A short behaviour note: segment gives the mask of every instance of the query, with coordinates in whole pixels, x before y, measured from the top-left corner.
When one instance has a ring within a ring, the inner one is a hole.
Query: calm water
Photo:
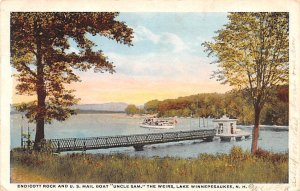
[[[165,130],[149,129],[139,127],[139,123],[144,119],[140,117],[135,118],[129,117],[124,114],[78,114],[63,122],[54,122],[50,125],[46,125],[45,132],[46,139],[53,138],[76,138],[102,136],[117,135],[139,134],[142,133],[154,133],[168,131],[179,131],[199,129],[203,128],[203,120],[195,119],[179,118],[177,119],[178,123],[174,129]],[[165,156],[184,157],[182,158],[196,157],[202,153],[209,153],[213,154],[218,153],[228,153],[234,145],[242,147],[245,150],[251,150],[251,139],[236,142],[235,141],[227,142],[220,142],[219,140],[215,140],[212,142],[203,142],[199,140],[186,141],[152,145],[146,145],[143,151],[136,152],[132,147],[105,149],[86,151],[89,153],[125,153],[133,156],[137,155],[150,157],[157,156],[163,157]],[[261,130],[260,132],[259,145],[263,149],[275,152],[283,152],[288,151],[288,131],[281,131],[281,132]],[[21,114],[13,114],[11,117],[11,148],[20,146],[21,124],[23,127],[26,133],[28,125],[26,119],[22,119]],[[212,119],[208,119],[204,121],[206,126],[212,126]],[[32,135],[34,135],[34,124],[29,124],[29,128]],[[251,128],[243,126],[240,126],[241,129],[251,132]]]

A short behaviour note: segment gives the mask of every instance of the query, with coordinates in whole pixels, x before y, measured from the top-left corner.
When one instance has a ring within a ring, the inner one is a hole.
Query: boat
[[[145,118],[141,124],[140,122],[140,127],[146,128],[163,129],[169,129],[174,128],[177,122],[175,118],[161,118],[152,117],[148,118]]]
[[[250,138],[251,134],[250,132],[244,131],[240,129],[236,128],[236,125],[237,119],[230,119],[225,114],[222,118],[213,120],[215,128],[216,128],[216,137],[220,137],[221,141],[230,141],[233,139],[237,141],[239,141],[243,138],[246,139]]]

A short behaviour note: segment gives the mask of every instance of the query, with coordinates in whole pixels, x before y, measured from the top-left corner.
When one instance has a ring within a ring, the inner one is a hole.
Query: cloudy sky
[[[124,22],[134,30],[134,35],[133,46],[129,47],[122,44],[118,44],[114,41],[98,36],[90,37],[98,46],[94,49],[102,49],[107,56],[115,64],[116,73],[112,74],[87,72],[78,74],[81,76],[82,82],[78,83],[74,83],[69,87],[76,90],[76,96],[81,98],[80,104],[84,104],[114,102],[123,102],[135,104],[142,104],[153,99],[163,100],[164,99],[201,93],[218,92],[222,93],[227,91],[231,88],[220,84],[214,79],[210,79],[213,70],[216,70],[216,66],[209,64],[213,59],[208,57],[200,43],[207,41],[211,41],[215,31],[219,29],[227,22],[226,13],[154,13],[121,13],[117,19]],[[17,103],[28,99],[24,97],[14,95],[14,102]],[[76,52],[76,47],[71,48]]]

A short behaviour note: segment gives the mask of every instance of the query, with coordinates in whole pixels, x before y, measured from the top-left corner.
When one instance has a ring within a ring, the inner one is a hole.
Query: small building
[[[236,132],[236,124],[238,120],[236,119],[231,119],[229,118],[225,115],[223,115],[223,117],[219,119],[214,119],[213,121],[215,129],[216,127],[217,133],[218,134],[235,134]]]
[[[213,120],[214,127],[216,128],[216,137],[220,137],[221,141],[229,141],[232,139],[230,138],[235,138],[235,140],[240,140],[243,138],[241,137],[249,138],[250,134],[251,133],[245,132],[243,132],[239,129],[237,129],[236,124],[238,120],[236,119],[231,119],[225,115],[222,118]]]

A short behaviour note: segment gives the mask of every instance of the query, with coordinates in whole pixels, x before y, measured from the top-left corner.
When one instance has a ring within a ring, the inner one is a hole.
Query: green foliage
[[[217,31],[217,35],[214,39],[214,42],[207,42],[203,43],[209,56],[213,55],[218,59],[213,62],[217,64],[219,68],[213,75],[217,80],[230,85],[240,90],[242,89],[246,91],[247,95],[253,106],[255,119],[252,143],[252,151],[254,154],[257,149],[258,135],[260,119],[260,114],[266,103],[270,101],[275,86],[288,84],[289,70],[289,13],[275,12],[238,12],[228,14],[229,22],[221,29]]]
[[[251,155],[248,151],[244,151],[238,147],[234,147],[229,154],[220,154],[216,155],[202,154],[197,158],[187,159],[164,157],[166,158],[157,158],[131,157],[122,154],[110,155],[70,154],[59,156],[53,155],[46,153],[26,153],[18,151],[11,152],[11,161],[12,167],[16,166],[20,166],[39,175],[46,176],[58,183],[110,183],[185,183],[288,183],[288,153],[278,154],[260,150],[255,155]],[[34,179],[30,181],[36,182]]]
[[[223,94],[211,93],[203,93],[205,94],[191,95],[193,96],[180,97],[176,99],[170,99],[164,100],[159,102],[155,109],[156,110],[157,110],[159,116],[181,116],[186,117],[190,116],[199,117],[208,117],[208,116],[212,117],[219,116],[224,113],[221,108],[225,108],[220,106],[223,102]],[[147,107],[145,109],[147,112]]]
[[[211,43],[207,42],[204,45],[209,53],[209,55],[215,55],[217,59],[216,62],[221,70],[215,72],[213,76],[224,83],[228,83],[232,86],[245,89],[249,94],[252,101],[255,102],[260,100],[264,102],[268,99],[269,93],[269,89],[279,84],[284,84],[288,82],[288,32],[288,13],[230,13],[228,16],[229,22],[225,27],[217,32],[218,35],[214,38],[215,41]]]
[[[138,108],[137,106],[133,104],[130,104],[126,107],[125,112],[127,115],[141,114],[145,112],[143,110]]]
[[[250,101],[244,98],[245,90],[237,91],[233,90],[224,94],[212,93],[207,93],[188,96],[184,97],[180,97],[176,99],[170,99],[159,101],[153,100],[146,103],[144,108],[146,113],[152,113],[157,112],[159,117],[172,117],[176,116],[183,117],[207,117],[218,118],[225,114],[233,118],[237,118],[240,124],[253,124],[254,118],[254,113],[253,108]],[[262,112],[261,116],[261,120],[262,124],[273,125],[273,124],[280,125],[288,125],[288,102],[285,101],[288,96],[288,91],[282,90],[287,88],[284,86],[280,86],[274,89],[272,93],[272,98],[266,105]],[[150,111],[148,105],[152,105],[151,109]],[[154,102],[155,101],[155,104],[151,104]]]
[[[144,107],[145,111],[146,111],[151,114],[156,113],[158,112],[158,108],[160,103],[160,101],[156,100],[151,100],[144,104]]]

